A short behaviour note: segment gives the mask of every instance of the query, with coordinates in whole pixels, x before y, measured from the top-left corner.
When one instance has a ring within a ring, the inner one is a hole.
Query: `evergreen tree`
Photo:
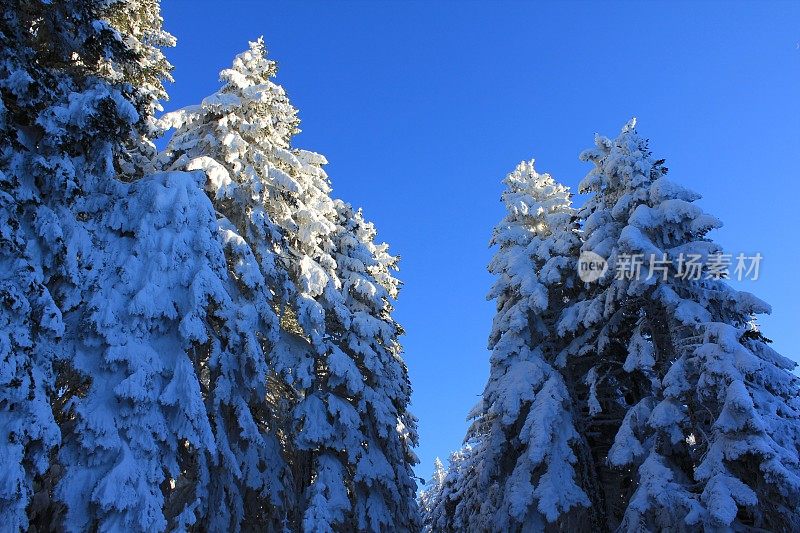
[[[204,510],[216,530],[236,529],[246,522],[280,525],[297,522],[294,482],[287,462],[293,452],[286,439],[291,439],[290,414],[297,392],[288,385],[305,371],[292,363],[306,344],[298,323],[297,291],[290,277],[294,259],[289,242],[301,229],[295,221],[296,197],[301,190],[299,181],[304,162],[289,150],[291,137],[297,130],[296,110],[288,103],[282,88],[271,81],[276,71],[275,63],[267,59],[263,41],[251,42],[249,50],[237,56],[231,68],[222,71],[223,88],[196,106],[164,116],[163,125],[177,129],[160,159],[169,169],[202,170],[206,175],[205,189],[217,212],[220,237],[224,244],[231,277],[237,282],[237,297],[248,305],[253,338],[244,348],[254,366],[221,361],[207,393],[209,401],[214,404],[214,426],[221,452],[210,477],[212,504]],[[227,369],[260,369],[255,374],[226,376]]]
[[[328,412],[327,423],[332,428],[326,437],[318,441],[319,451],[343,466],[344,477],[333,486],[349,488],[352,511],[346,514],[342,525],[351,524],[364,531],[413,531],[419,527],[412,466],[418,461],[411,448],[417,444],[416,420],[408,411],[411,389],[398,338],[403,329],[391,317],[392,301],[397,297],[399,282],[390,272],[397,268],[397,258],[389,255],[387,245],[374,243],[376,232],[372,224],[364,220],[362,214],[343,202],[336,201],[336,230],[332,237],[336,269],[334,278],[340,286],[339,292],[327,291],[323,298],[326,321],[325,356],[318,364],[318,381],[312,386],[324,395],[321,399]],[[348,495],[343,491],[334,498],[329,484],[326,497],[343,501]],[[320,531],[320,522],[306,521],[306,530]],[[313,499],[306,516],[314,518],[315,508]],[[309,488],[311,494],[319,493],[316,479]]]
[[[651,168],[642,168],[636,157],[641,146],[628,144],[629,138],[620,138],[622,149],[612,151],[615,142],[598,136],[596,151],[588,150],[581,154],[581,159],[593,161],[611,153],[604,168],[594,168],[580,184],[580,192],[593,194],[579,211],[583,233],[582,252],[594,252],[607,261],[608,269],[603,277],[588,285],[572,305],[565,309],[558,326],[559,334],[572,334],[576,341],[566,346],[561,356],[572,371],[572,380],[577,409],[584,423],[583,431],[591,452],[590,461],[602,492],[601,496],[594,499],[602,508],[606,528],[615,529],[620,521],[636,483],[635,474],[630,468],[620,468],[615,462],[616,449],[611,449],[618,434],[623,435],[629,423],[638,420],[637,413],[651,401],[650,391],[655,378],[650,368],[653,330],[640,320],[643,302],[627,292],[628,279],[616,279],[620,249],[619,238],[630,214],[642,199],[641,185],[660,176],[663,171],[661,161]],[[631,122],[623,130],[623,134],[634,129]],[[645,397],[644,403],[637,405]]]
[[[409,447],[416,442],[415,421],[406,411],[410,389],[396,339],[401,330],[390,317],[390,300],[396,296],[398,282],[389,274],[396,262],[383,247],[373,244],[374,229],[349,207],[330,199],[330,184],[322,166],[327,162],[321,155],[291,147],[291,138],[297,130],[296,111],[289,103],[282,88],[272,81],[276,68],[259,40],[237,57],[232,68],[222,72],[223,88],[197,106],[166,116],[165,124],[178,128],[162,158],[173,169],[204,169],[208,177],[206,188],[229,233],[250,250],[266,283],[259,308],[273,308],[280,316],[280,328],[267,335],[267,359],[273,377],[267,390],[267,404],[274,405],[285,456],[293,475],[282,486],[293,484],[292,509],[287,524],[315,531],[346,528],[353,524],[363,530],[414,528],[417,516],[411,467],[415,459]],[[286,412],[294,425],[287,428]]]
[[[145,177],[123,187],[129,191],[91,228],[95,246],[106,252],[80,324],[83,333],[70,339],[74,369],[89,381],[67,404],[72,421],[59,455],[65,471],[57,492],[68,508],[64,526],[72,532],[95,527],[102,530],[163,531],[171,518],[178,527],[196,522],[197,507],[208,503],[207,487],[202,482],[193,487],[194,495],[174,517],[164,516],[165,498],[173,484],[181,487],[183,471],[190,460],[208,477],[208,461],[217,451],[194,362],[206,351],[220,359],[232,338],[242,331],[229,332],[241,310],[234,306],[226,290],[227,273],[222,248],[216,239],[216,226],[212,209],[190,174],[177,173]]]
[[[25,511],[32,493],[37,493],[29,512],[45,523],[58,511],[49,497],[61,473],[51,460],[59,435],[53,421],[60,422],[65,442],[73,438],[73,416],[65,412],[70,399],[84,392],[84,380],[75,371],[75,352],[67,339],[77,339],[83,332],[82,316],[104,258],[92,242],[92,227],[118,191],[117,172],[139,170],[153,122],[152,112],[163,93],[162,80],[168,77],[169,66],[157,48],[171,40],[161,29],[157,6],[152,4],[139,14],[133,12],[134,2],[10,2],[2,7],[2,65],[0,71],[2,129],[1,164],[4,210],[9,215],[3,227],[4,291],[12,305],[3,308],[3,353],[1,374],[9,385],[6,401],[2,402],[4,471],[12,473],[0,499],[12,518],[11,528],[28,526]]]
[[[435,470],[434,485],[420,495],[421,507],[423,514],[423,532],[447,532],[465,530],[471,526],[467,523],[456,522],[464,517],[465,513],[460,512],[459,507],[463,508],[465,499],[461,495],[477,492],[476,482],[478,477],[469,473],[473,466],[471,459],[476,456],[470,445],[466,444],[460,449],[450,455],[447,469],[443,472],[439,471],[438,464]],[[480,517],[481,526],[486,530],[492,529],[485,518]],[[473,523],[477,525],[479,515],[472,513],[468,517]],[[491,501],[488,497],[485,501]]]
[[[27,529],[29,514],[38,528],[149,530],[182,529],[237,530],[246,523],[274,529],[284,527],[412,530],[418,525],[412,471],[416,421],[407,411],[410,389],[397,338],[403,332],[390,315],[399,284],[391,273],[397,260],[374,241],[374,228],[346,204],[333,202],[322,156],[290,147],[297,126],[296,112],[271,78],[276,71],[259,40],[222,73],[224,88],[195,108],[155,122],[170,67],[159,49],[174,42],[162,29],[155,0],[95,2],[13,2],[3,8],[0,61],[0,179],[4,209],[0,245],[4,274],[0,286],[8,304],[0,318],[2,401],[3,466],[8,475],[0,493],[0,504],[13,529]],[[179,128],[162,160],[154,163],[152,137],[170,122]],[[165,163],[173,172],[151,174]]]
[[[64,438],[59,457],[63,473],[56,492],[66,505],[65,527],[70,530],[101,529],[162,530],[168,525],[163,512],[163,485],[179,475],[181,456],[214,452],[198,382],[189,356],[212,336],[201,331],[232,309],[223,288],[227,278],[216,241],[208,236],[207,210],[192,178],[181,175],[142,177],[151,168],[153,118],[169,67],[158,48],[172,41],[161,29],[156,2],[90,2],[29,4],[20,8],[26,28],[35,28],[30,37],[40,75],[51,92],[51,101],[39,109],[30,133],[36,149],[29,149],[25,170],[35,177],[41,198],[54,214],[50,233],[62,238],[46,249],[54,268],[49,277],[68,328],[59,347],[64,353],[57,404]],[[59,511],[50,509],[39,516],[40,523]],[[52,482],[46,478],[43,493]]]
[[[426,484],[425,490],[421,491],[419,497],[419,507],[424,520],[423,529],[429,531],[433,529],[432,520],[435,505],[442,499],[442,495],[447,474],[447,471],[440,459],[437,456],[434,461],[434,469],[431,478]]]
[[[459,461],[459,473],[452,481],[456,487],[446,505],[446,530],[539,530],[560,519],[562,525],[568,525],[566,514],[591,504],[574,466],[577,461],[575,450],[581,438],[575,427],[571,395],[557,360],[565,341],[556,334],[556,324],[562,309],[576,294],[576,260],[580,242],[567,188],[556,183],[549,175],[536,173],[532,162],[522,162],[504,181],[507,187],[502,197],[509,214],[495,228],[492,243],[500,247],[488,268],[498,278],[488,297],[497,300],[497,312],[489,342],[492,351],[490,376],[481,402],[473,412],[474,421],[466,440],[470,444]]]
[[[562,374],[555,366],[562,342],[556,334],[555,325],[563,304],[575,295],[576,251],[580,245],[568,190],[546,174],[537,174],[531,162],[521,164],[505,180],[507,187],[503,199],[509,214],[495,229],[492,243],[500,247],[488,269],[499,278],[488,296],[497,301],[497,312],[489,342],[491,368],[483,405],[489,442],[484,467],[501,486],[499,515],[494,517],[494,524],[504,528],[543,527],[545,522],[554,522],[573,507],[589,505],[589,500],[576,477],[574,447],[579,438],[571,410],[572,401]]]
[[[0,467],[4,477],[0,492],[0,513],[9,531],[26,530],[29,525],[26,509],[35,490],[34,477],[45,473],[49,466],[51,453],[60,442],[60,433],[50,407],[49,396],[55,381],[53,366],[55,356],[53,343],[63,334],[64,328],[60,312],[46,283],[47,265],[40,256],[38,241],[59,239],[58,230],[52,232],[44,215],[53,213],[41,205],[35,186],[26,174],[23,162],[30,143],[24,134],[34,127],[37,111],[52,98],[34,60],[35,51],[29,44],[19,3],[7,2],[0,9],[0,206],[0,292],[4,304],[0,308]],[[37,211],[42,214],[41,223],[34,225]]]
[[[714,259],[721,250],[706,234],[721,223],[692,203],[700,196],[667,179],[663,160],[655,160],[631,121],[614,141],[598,137],[595,148],[582,156],[596,165],[581,185],[583,190],[595,193],[584,209],[586,240],[583,247],[609,258],[609,273],[591,288],[592,295],[567,312],[561,326],[589,333],[591,369],[587,373],[588,411],[611,430],[591,439],[597,463],[609,465],[601,475],[610,526],[620,522],[625,530],[748,528],[789,531],[797,527],[798,515],[790,503],[798,491],[798,380],[789,371],[795,364],[771,350],[753,319],[770,308],[750,294],[734,290],[715,273]],[[687,271],[692,256],[701,267],[696,276]],[[634,257],[644,258],[640,267]]]
[[[158,5],[152,1],[17,3],[4,8],[3,38],[14,45],[4,50],[4,68],[3,117],[3,181],[20,221],[8,221],[11,231],[4,233],[4,260],[30,273],[20,276],[30,297],[16,287],[14,310],[2,318],[15,329],[7,338],[22,349],[34,342],[26,359],[4,359],[3,374],[20,387],[9,396],[12,402],[33,398],[25,405],[8,404],[11,446],[2,450],[15,477],[3,494],[3,505],[14,510],[14,526],[26,527],[24,511],[32,491],[36,493],[29,511],[37,528],[148,530],[182,529],[203,519],[209,529],[237,529],[245,506],[257,500],[250,511],[268,525],[283,521],[269,506],[283,497],[275,463],[277,439],[257,427],[268,419],[263,411],[249,417],[249,399],[264,396],[266,369],[259,336],[276,329],[277,318],[243,296],[260,288],[255,261],[217,218],[194,176],[178,173],[150,176],[154,119],[169,67],[158,48],[172,41],[160,28]],[[46,393],[64,435],[56,464],[46,471],[48,454],[59,438],[40,406]],[[230,487],[222,474],[241,480],[258,498],[246,498]],[[229,271],[224,249],[238,255]],[[53,492],[64,502],[64,510],[48,497]],[[58,362],[58,380],[48,368],[52,361]],[[30,317],[41,320],[42,328],[35,328]],[[42,420],[38,433],[29,428]],[[47,307],[49,293],[56,305]]]
[[[422,496],[425,528],[433,531],[587,529],[639,531],[666,530],[795,530],[799,516],[790,503],[798,498],[798,378],[791,373],[794,363],[772,351],[754,319],[770,307],[750,294],[732,289],[719,273],[721,248],[706,235],[721,223],[695,205],[699,195],[669,180],[664,162],[652,157],[646,140],[638,136],[632,120],[615,140],[597,136],[596,147],[580,156],[596,165],[580,185],[591,196],[579,212],[583,252],[594,252],[608,260],[608,271],[597,281],[569,286],[568,270],[558,270],[566,283],[548,284],[540,255],[509,252],[517,245],[528,246],[528,231],[495,233],[506,238],[491,266],[501,276],[492,295],[498,295],[498,314],[492,339],[492,372],[482,402],[472,411],[473,422],[464,448],[453,456],[444,480]],[[553,458],[563,473],[558,488],[541,492],[550,498],[569,493],[587,512],[563,504],[550,518],[535,493],[545,480]],[[555,411],[570,438],[561,449],[545,425],[527,434],[528,419],[520,420],[519,412],[543,420]],[[569,236],[571,245],[560,249],[565,269],[578,253],[574,222],[566,215],[554,224],[553,234]],[[523,348],[546,355],[531,359],[539,364],[538,382],[523,371],[503,371],[527,359],[515,357]],[[541,383],[556,373],[561,386],[546,393]],[[544,459],[532,477],[527,463],[534,457]],[[564,407],[556,411],[536,402],[543,397]],[[546,455],[532,455],[536,444],[547,439]],[[507,192],[517,210],[532,205]],[[509,311],[519,308],[529,313],[514,322]],[[519,296],[539,294],[539,300]],[[546,231],[547,223],[534,227]]]

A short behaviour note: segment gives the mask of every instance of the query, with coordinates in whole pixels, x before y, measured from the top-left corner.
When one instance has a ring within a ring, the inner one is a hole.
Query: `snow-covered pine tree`
[[[66,470],[58,491],[67,506],[66,529],[77,532],[92,527],[131,531],[163,531],[166,527],[182,529],[205,517],[214,500],[208,471],[226,451],[208,417],[218,405],[206,403],[209,387],[233,387],[231,374],[264,376],[263,365],[247,351],[256,336],[250,332],[252,308],[232,300],[227,267],[212,206],[200,188],[200,174],[172,173],[149,176],[121,186],[114,205],[91,229],[95,245],[106,251],[103,265],[98,267],[97,285],[86,303],[86,313],[80,316],[83,333],[69,342],[75,352],[73,367],[90,382],[66,405],[74,419],[59,456]],[[226,517],[227,507],[216,507],[215,516]],[[262,380],[253,378],[246,384],[257,387]],[[247,422],[246,411],[242,409],[241,420]],[[217,370],[226,363],[231,368]]]
[[[50,500],[52,486],[60,476],[57,467],[47,470],[58,435],[45,403],[52,403],[63,429],[71,430],[72,418],[61,410],[67,400],[83,388],[83,381],[73,371],[72,350],[65,340],[81,333],[80,315],[102,259],[92,246],[89,225],[100,215],[115,184],[114,175],[124,167],[132,171],[148,148],[143,141],[151,130],[153,109],[163,90],[160,82],[168,76],[169,67],[157,47],[170,41],[161,31],[157,5],[148,5],[146,24],[130,9],[139,2],[21,2],[4,2],[0,27],[3,42],[0,90],[2,94],[2,165],[4,201],[11,217],[4,221],[4,256],[10,277],[3,286],[12,305],[4,308],[2,322],[15,328],[8,345],[15,357],[3,357],[1,374],[9,380],[8,397],[1,406],[9,439],[3,438],[4,471],[12,473],[0,499],[12,509],[11,528],[26,526],[25,510],[31,492],[41,488],[28,512],[42,520],[50,520],[57,506]],[[51,370],[54,360],[59,366],[59,394],[54,394],[56,374]]]
[[[133,1],[30,3],[20,10],[27,17],[25,29],[35,28],[30,38],[53,98],[38,112],[35,149],[30,149],[27,170],[33,175],[43,203],[51,209],[53,226],[61,225],[55,247],[49,242],[54,271],[49,277],[68,328],[59,346],[65,350],[55,403],[65,438],[58,457],[63,472],[56,492],[66,505],[66,530],[99,529],[162,530],[168,525],[162,510],[165,478],[179,477],[179,454],[199,455],[214,451],[198,383],[189,355],[203,336],[199,322],[224,303],[225,268],[215,241],[207,235],[209,210],[201,204],[193,177],[180,175],[141,177],[151,167],[147,155],[152,153],[153,116],[169,67],[158,48],[172,39],[161,31],[157,3]],[[50,507],[36,516],[44,528],[48,519],[62,520]],[[42,493],[47,493],[52,480],[46,479]],[[136,180],[130,187],[118,179]]]
[[[37,493],[28,509],[37,528],[158,531],[170,527],[181,529],[209,516],[219,519],[204,526],[210,529],[236,529],[244,501],[238,493],[219,496],[210,482],[212,468],[221,466],[258,486],[260,513],[270,498],[279,499],[280,483],[273,479],[276,439],[263,439],[254,420],[266,420],[264,414],[248,417],[248,406],[238,393],[263,397],[266,368],[257,333],[268,331],[251,302],[239,298],[244,288],[258,284],[251,257],[242,252],[231,276],[222,247],[236,248],[236,238],[226,240],[209,202],[192,174],[175,173],[142,177],[151,168],[153,119],[169,68],[158,48],[172,41],[161,29],[157,2],[120,0],[87,2],[12,2],[3,9],[3,54],[3,187],[16,218],[3,230],[4,261],[21,273],[16,287],[4,284],[14,302],[13,312],[3,315],[3,325],[12,325],[16,359],[4,358],[2,373],[14,387],[3,406],[4,429],[15,434],[3,448],[4,470],[12,473],[2,495],[3,510],[9,509],[12,529],[26,526],[24,511],[32,491]],[[47,392],[64,436],[57,463],[45,472],[47,455],[58,439],[40,406]],[[66,517],[49,496],[55,492],[65,503]],[[55,384],[48,366],[58,361],[58,379]],[[229,427],[236,436],[234,446],[223,437]],[[204,399],[215,416],[213,434]],[[220,423],[219,410],[237,424]],[[265,527],[281,522],[274,514]],[[47,305],[49,293],[58,308]],[[228,506],[215,506],[227,496]]]
[[[233,528],[245,522],[266,524],[277,516],[284,524],[299,522],[295,484],[286,463],[293,455],[290,430],[291,410],[299,394],[289,384],[309,372],[293,364],[298,353],[305,353],[307,342],[298,323],[298,293],[289,273],[299,259],[290,243],[293,237],[302,233],[312,240],[317,230],[313,225],[316,205],[304,210],[297,202],[302,191],[299,179],[304,162],[289,150],[292,135],[297,132],[296,110],[291,106],[282,89],[271,80],[277,70],[274,62],[267,59],[262,39],[236,57],[231,68],[221,71],[222,88],[195,106],[166,115],[161,123],[177,129],[160,159],[167,168],[182,170],[202,169],[208,178],[204,186],[216,210],[232,276],[238,281],[240,297],[250,303],[257,319],[253,326],[259,342],[249,348],[262,351],[261,360],[267,367],[265,394],[246,381],[219,388],[212,387],[209,394],[216,406],[216,431],[229,445],[211,480],[219,506],[234,510],[227,520]],[[235,425],[246,405],[249,412],[247,426],[258,427],[258,432]],[[259,441],[271,442],[269,451]],[[214,517],[216,507],[207,509]]]
[[[297,233],[299,227],[292,217],[296,208],[293,201],[302,188],[297,180],[302,163],[290,148],[291,138],[298,130],[297,111],[291,105],[282,88],[271,80],[277,70],[275,62],[267,59],[263,39],[250,43],[249,49],[236,57],[231,68],[223,70],[220,75],[223,86],[219,91],[204,99],[201,104],[167,114],[161,121],[162,127],[176,129],[165,152],[160,155],[161,164],[170,169],[204,170],[209,178],[205,187],[221,217],[252,251],[267,285],[267,298],[271,305],[289,305],[294,289],[289,279],[289,253],[288,232]],[[291,309],[281,307],[280,312],[285,321],[293,322]]]
[[[450,454],[447,470],[441,469],[441,463],[435,465],[433,485],[421,493],[419,498],[423,521],[422,530],[427,533],[466,530],[468,525],[454,523],[454,517],[457,511],[456,504],[461,502],[460,494],[466,490],[478,491],[474,485],[477,480],[477,476],[469,475],[468,471],[473,468],[471,459],[476,456],[469,444],[465,444],[462,448]],[[471,482],[473,487],[465,486],[465,482]]]
[[[531,161],[522,163],[503,180],[507,188],[502,195],[508,214],[495,228],[491,243],[499,247],[488,269],[498,277],[488,297],[497,301],[497,311],[489,341],[492,350],[490,376],[481,402],[472,413],[474,421],[466,440],[469,444],[451,481],[456,486],[445,503],[447,518],[444,525],[439,518],[429,521],[436,528],[459,531],[543,530],[548,523],[559,522],[564,528],[587,522],[584,509],[590,505],[581,477],[575,470],[576,454],[581,438],[575,428],[570,392],[557,361],[565,341],[556,334],[556,325],[562,309],[574,296],[577,290],[576,265],[580,241],[568,189],[557,183],[547,174],[539,174]]]
[[[46,474],[51,453],[59,443],[60,433],[49,405],[49,396],[54,383],[52,344],[64,331],[61,315],[45,282],[46,268],[37,249],[41,231],[48,232],[47,224],[33,225],[40,204],[35,186],[27,178],[22,161],[27,150],[24,132],[35,124],[37,109],[46,104],[50,96],[34,60],[35,51],[27,42],[27,34],[19,3],[7,1],[0,9],[0,298],[4,302],[0,309],[0,469],[3,473],[3,482],[0,486],[0,515],[4,520],[4,528],[10,531],[28,530],[29,524],[26,509],[34,493],[34,476]]]
[[[439,457],[435,457],[433,472],[430,479],[426,482],[424,490],[420,492],[418,500],[421,514],[423,518],[423,530],[430,531],[433,529],[432,520],[434,513],[434,508],[438,501],[441,501],[444,488],[447,471],[444,466]]]
[[[417,460],[411,448],[417,444],[416,419],[408,411],[411,389],[398,338],[403,331],[391,316],[393,300],[397,297],[400,282],[391,274],[397,267],[397,258],[390,255],[386,244],[375,244],[375,228],[348,204],[336,200],[336,231],[331,235],[336,269],[331,279],[336,281],[338,288],[329,283],[320,301],[326,318],[324,350],[316,364],[317,370],[309,398],[317,397],[327,411],[326,420],[310,416],[312,410],[301,402],[297,411],[303,414],[301,438],[314,433],[312,454],[334,467],[326,473],[327,479],[316,475],[309,488],[310,499],[305,524],[306,530],[315,531],[353,526],[362,531],[414,531],[420,527],[415,494],[416,487],[412,469]],[[349,505],[342,507],[342,517],[330,516],[329,507],[323,509],[315,501],[344,503],[349,499]],[[313,419],[318,427],[308,426]]]
[[[289,526],[317,531],[341,527],[413,529],[417,517],[410,466],[415,459],[409,448],[416,440],[414,420],[406,411],[410,391],[396,338],[401,330],[390,317],[390,300],[396,295],[397,281],[388,273],[395,263],[384,247],[373,244],[374,230],[348,208],[334,206],[322,155],[291,148],[291,138],[297,130],[296,111],[289,103],[282,88],[272,81],[276,68],[259,40],[237,57],[232,68],[222,72],[223,88],[197,106],[166,116],[164,122],[177,129],[163,158],[172,169],[205,168],[209,177],[207,188],[219,213],[244,244],[251,247],[271,295],[269,302],[281,313],[281,331],[268,350],[270,367],[279,378],[267,395],[284,399],[298,426],[284,441],[295,484],[296,510],[289,519]]]
[[[596,148],[582,154],[596,165],[581,185],[583,190],[595,193],[584,209],[586,238],[584,247],[608,258],[611,272],[589,291],[594,293],[567,312],[561,325],[591,335],[592,354],[571,359],[593,361],[587,373],[588,411],[612,430],[590,438],[601,465],[606,452],[608,468],[600,474],[606,497],[609,526],[619,523],[628,531],[758,528],[768,530],[795,530],[800,516],[792,504],[798,497],[800,414],[798,379],[789,372],[794,363],[772,351],[755,324],[754,315],[770,311],[768,306],[748,293],[736,291],[714,274],[713,258],[721,249],[705,235],[721,223],[692,203],[700,196],[667,179],[665,166],[651,156],[646,140],[638,136],[632,120],[615,140],[597,137]],[[645,258],[638,276],[635,272],[635,255]],[[697,276],[691,273],[691,258],[701,266]],[[619,279],[618,271],[628,272]]]
[[[651,345],[649,333],[642,332],[639,347],[641,363],[624,368],[629,354],[629,331],[636,331],[642,304],[626,295],[627,281],[615,279],[620,234],[642,194],[637,188],[642,180],[650,180],[651,169],[640,170],[634,157],[621,150],[608,159],[608,164],[589,173],[580,185],[580,192],[593,194],[579,211],[583,234],[582,252],[594,252],[607,260],[608,270],[604,276],[587,286],[564,311],[558,325],[559,335],[573,335],[574,341],[566,346],[559,357],[570,371],[578,416],[583,420],[582,431],[592,454],[588,461],[594,466],[594,476],[602,490],[600,497],[593,498],[605,519],[605,528],[615,529],[620,521],[635,483],[635,474],[628,468],[619,468],[606,459],[623,421],[635,421],[636,409],[628,410],[650,393],[652,377],[647,368],[647,353]],[[604,150],[610,151],[615,142],[599,136],[595,140],[598,148],[581,154],[582,160],[591,160]],[[651,172],[661,173],[660,162]],[[629,123],[622,133],[634,127]]]

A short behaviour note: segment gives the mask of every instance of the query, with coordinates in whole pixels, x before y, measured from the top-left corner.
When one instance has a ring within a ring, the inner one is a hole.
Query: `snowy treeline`
[[[567,188],[523,161],[504,181],[507,214],[493,232],[495,283],[489,294],[498,307],[489,340],[491,374],[464,442],[446,466],[437,461],[433,478],[417,499],[415,477],[416,418],[408,411],[411,390],[392,307],[398,295],[397,261],[359,210],[333,197],[323,155],[294,146],[299,120],[259,39],[220,73],[220,89],[194,106],[161,116],[171,67],[161,50],[176,43],[163,29],[158,0],[5,0],[0,8],[0,522],[1,531],[458,531],[800,531],[800,387],[792,361],[771,350],[755,319],[770,306],[714,276],[680,276],[685,255],[707,259],[721,250],[707,235],[721,223],[695,205],[700,196],[671,180],[631,121],[614,140],[601,137],[581,157],[593,166],[580,187],[589,200],[577,210]],[[579,280],[577,266],[582,251],[608,259],[608,272],[593,283]],[[668,260],[664,271],[616,276],[635,253]],[[171,140],[160,154],[153,141],[169,132]]]
[[[631,120],[615,140],[599,136],[581,158],[594,166],[579,187],[591,197],[580,210],[573,209],[567,189],[525,162],[506,178],[503,200],[509,214],[496,226],[492,242],[498,249],[488,269],[498,278],[488,297],[496,301],[497,311],[489,341],[491,374],[480,401],[469,415],[472,422],[462,449],[452,454],[447,470],[437,461],[434,478],[420,498],[426,531],[800,531],[800,383],[790,371],[796,364],[772,350],[756,324],[755,315],[769,312],[769,306],[749,293],[737,291],[715,275],[693,279],[674,270],[682,254],[706,258],[720,249],[706,234],[721,223],[694,204],[700,196],[668,178],[664,160],[656,159]],[[672,259],[671,271],[617,276],[621,261],[631,253]],[[593,251],[608,260],[609,270],[593,284],[580,282],[575,264],[581,251]]]
[[[275,79],[276,67],[259,39],[221,73],[221,89],[197,105],[157,119],[171,67],[160,50],[175,40],[161,28],[158,0],[7,0],[0,8],[0,291],[0,512],[2,531],[237,531],[241,529],[272,531],[403,531],[420,529],[413,474],[416,420],[408,411],[410,386],[398,339],[403,329],[392,319],[392,304],[398,293],[397,262],[359,211],[332,196],[323,156],[293,146],[298,114]],[[152,141],[170,128],[176,129],[165,152],[158,154]]]

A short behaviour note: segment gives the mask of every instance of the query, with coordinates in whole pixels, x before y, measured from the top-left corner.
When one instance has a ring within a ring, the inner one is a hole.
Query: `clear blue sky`
[[[393,252],[402,255],[400,276],[404,283],[396,314],[408,332],[403,341],[414,389],[413,410],[420,420],[419,475],[428,476],[435,455],[445,459],[460,443],[466,429],[465,415],[481,394],[488,372],[487,339],[494,307],[484,299],[492,281],[485,268],[492,252],[487,247],[492,226],[503,216],[500,180],[522,159],[536,158],[538,167],[574,188],[589,169],[576,155],[592,145],[595,131],[612,137],[631,116],[639,117],[639,132],[650,138],[655,155],[666,158],[671,178],[702,193],[701,205],[726,223],[714,236],[729,252],[762,253],[761,279],[745,287],[773,305],[773,315],[762,320],[764,331],[780,352],[797,360],[800,355],[800,243],[797,236],[800,132],[800,2],[687,3],[624,2],[572,3],[260,2],[168,0],[162,3],[166,27],[178,38],[178,46],[167,53],[176,68],[167,110],[195,103],[218,88],[217,74],[252,40],[263,34],[271,57],[279,62],[278,82],[284,86],[303,120],[297,145],[326,154],[335,195],[363,208]]]

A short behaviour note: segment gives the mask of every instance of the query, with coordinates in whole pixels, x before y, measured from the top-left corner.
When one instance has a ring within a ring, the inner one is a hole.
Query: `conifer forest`
[[[544,171],[545,151],[505,161],[504,173],[482,177],[501,189],[494,226],[485,226],[491,285],[476,284],[479,298],[487,291],[493,315],[480,332],[489,342],[473,346],[485,364],[471,372],[486,377],[470,411],[444,413],[467,429],[430,467],[417,457],[429,411],[413,402],[415,360],[435,358],[457,331],[446,330],[421,353],[403,350],[407,335],[396,310],[415,283],[400,274],[402,248],[387,244],[373,221],[394,199],[379,185],[384,169],[371,167],[364,195],[339,199],[335,166],[300,134],[300,115],[269,46],[270,20],[261,21],[266,39],[237,32],[240,49],[220,70],[216,87],[188,105],[166,107],[171,89],[182,84],[169,59],[176,41],[160,0],[4,0],[0,13],[0,532],[69,532],[800,532],[800,382],[793,353],[779,353],[775,341],[790,333],[761,327],[772,307],[756,295],[761,255],[726,249],[716,236],[723,224],[695,191],[705,178],[682,164],[670,171],[670,149],[648,138],[651,118],[618,117],[617,130],[575,138],[565,151],[579,154],[577,188]],[[460,246],[437,237],[437,228],[461,223],[445,216],[419,221],[436,247]],[[437,266],[441,290],[472,291],[473,287],[452,288],[454,264]],[[437,189],[444,166],[405,178]],[[420,155],[399,148],[387,167]],[[453,310],[443,304],[425,310],[426,321]],[[434,206],[444,196],[433,192],[412,202]],[[445,137],[452,126],[432,119],[429,126]],[[739,205],[744,218],[770,207]],[[706,153],[706,159],[737,158],[732,153]],[[754,176],[752,187],[770,187],[766,177]],[[791,215],[785,215],[785,240],[790,244]],[[756,175],[758,162],[739,161]],[[302,94],[326,92],[322,84]]]

